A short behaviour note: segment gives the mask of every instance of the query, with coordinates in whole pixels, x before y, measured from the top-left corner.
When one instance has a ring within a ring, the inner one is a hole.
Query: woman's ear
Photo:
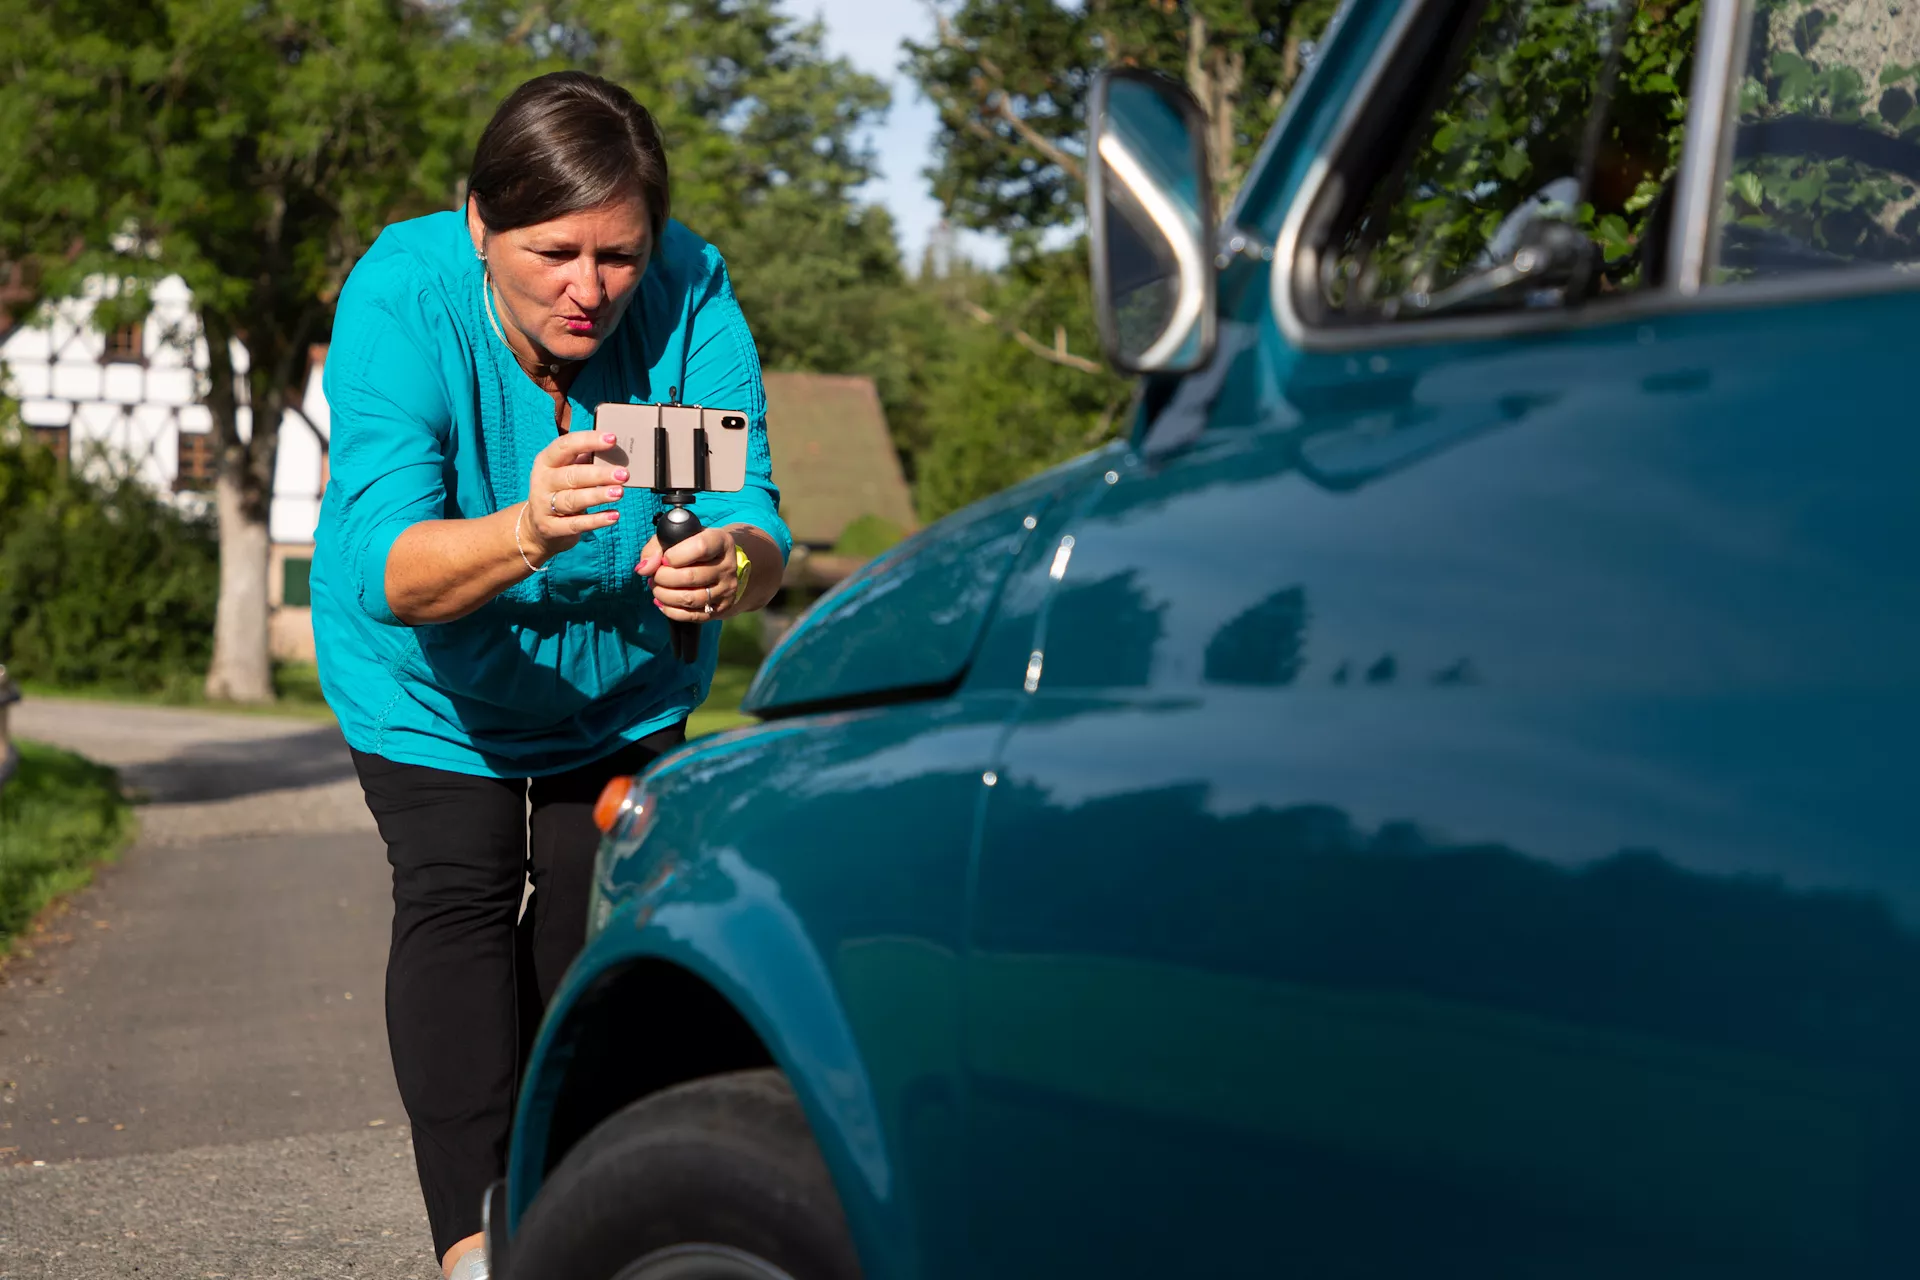
[[[466,203],[466,219],[475,254],[480,260],[485,261],[486,237],[486,229],[480,218],[475,199],[470,195]]]

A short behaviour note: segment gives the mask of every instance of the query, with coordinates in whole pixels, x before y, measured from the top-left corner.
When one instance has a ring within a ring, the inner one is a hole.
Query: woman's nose
[[[598,308],[606,299],[606,290],[601,280],[599,264],[592,258],[584,256],[578,260],[579,266],[573,284],[573,292],[576,302],[584,309],[590,310]]]

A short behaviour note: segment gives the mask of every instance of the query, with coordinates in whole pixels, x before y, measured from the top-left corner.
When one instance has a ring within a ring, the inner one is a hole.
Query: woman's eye
[[[569,251],[548,250],[550,251],[541,251],[540,255],[549,262],[560,263],[571,261],[576,255]]]

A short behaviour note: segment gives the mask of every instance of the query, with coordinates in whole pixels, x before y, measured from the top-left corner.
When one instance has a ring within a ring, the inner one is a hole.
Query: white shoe
[[[490,1280],[490,1270],[484,1247],[475,1247],[464,1254],[455,1265],[449,1275],[449,1280]]]

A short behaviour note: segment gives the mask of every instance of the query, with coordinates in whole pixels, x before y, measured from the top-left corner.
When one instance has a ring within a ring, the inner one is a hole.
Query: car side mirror
[[[1089,207],[1093,291],[1102,342],[1112,366],[1127,373],[1176,373],[1199,368],[1210,358],[1216,341],[1213,204],[1204,112],[1187,89],[1162,75],[1124,67],[1102,73],[1093,90],[1089,155]]]

